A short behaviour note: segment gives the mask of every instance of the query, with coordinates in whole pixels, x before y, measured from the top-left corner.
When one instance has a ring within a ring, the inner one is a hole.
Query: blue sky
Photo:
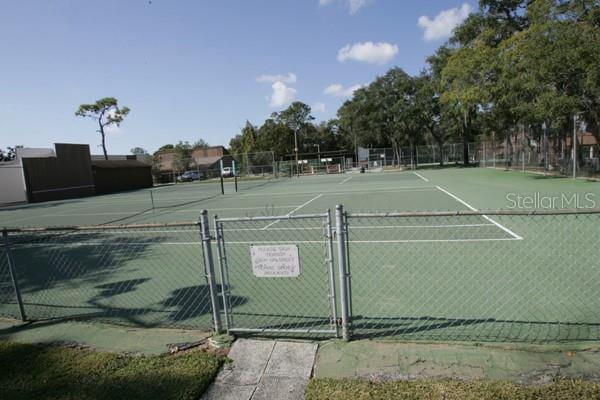
[[[213,0],[209,1],[145,0],[105,0],[101,1],[63,0],[20,1],[0,0],[0,55],[0,146],[51,147],[54,142],[89,143],[93,153],[100,154],[100,139],[93,121],[75,117],[74,112],[80,103],[89,103],[106,96],[116,97],[120,103],[131,108],[131,113],[119,129],[112,131],[107,139],[109,154],[124,154],[137,145],[152,152],[163,144],[202,138],[214,145],[226,145],[247,120],[258,125],[274,111],[282,110],[291,100],[299,100],[311,105],[317,121],[333,117],[338,107],[357,86],[367,84],[393,66],[398,66],[413,75],[425,67],[425,58],[444,42],[451,28],[477,7],[475,1],[327,0]]]

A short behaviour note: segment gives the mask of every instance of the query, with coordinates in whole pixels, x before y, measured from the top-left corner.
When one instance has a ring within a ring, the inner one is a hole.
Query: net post
[[[345,341],[349,341],[351,337],[350,324],[351,325],[349,307],[348,286],[349,275],[347,271],[346,248],[346,227],[344,221],[344,213],[342,204],[338,204],[336,207],[336,230],[338,253],[338,268],[340,292],[341,314],[342,336]]]
[[[19,313],[21,321],[26,322],[27,318],[25,311],[17,278],[15,268],[15,264],[12,255],[10,242],[7,230],[5,228],[2,232],[2,234],[9,271],[15,294],[19,310]]]
[[[223,170],[224,166],[222,157],[220,160],[220,178],[221,194],[224,195],[224,187]]]
[[[154,214],[155,211],[155,204],[153,194],[153,190],[150,190],[150,194],[151,200],[152,210]]]
[[[220,309],[218,299],[218,295],[215,280],[211,243],[210,228],[207,210],[202,210],[200,220],[199,220],[204,262],[205,276],[209,287],[209,291],[213,316],[213,320],[214,328],[217,333],[221,332]]]

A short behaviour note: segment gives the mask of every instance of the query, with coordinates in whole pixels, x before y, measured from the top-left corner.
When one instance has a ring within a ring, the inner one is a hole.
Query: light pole
[[[548,165],[549,167],[548,160],[548,147],[547,126],[545,120],[542,125],[542,127],[544,134],[544,169],[545,175],[548,171]]]
[[[572,157],[573,163],[572,161],[573,172],[572,176],[575,180],[576,176],[577,162],[577,154],[576,150],[577,142],[577,126],[578,116],[583,113],[579,112],[581,113],[576,113],[573,118],[574,125],[573,134],[572,153]]]
[[[313,144],[313,147],[317,147],[318,159],[320,163],[320,145],[318,144]]]
[[[492,132],[492,153],[493,161],[492,159],[493,164],[493,168],[497,167],[496,166],[496,161],[495,144],[495,132]]]
[[[294,128],[294,132],[295,150],[294,148],[295,153],[296,169],[297,175],[299,178],[299,167],[298,160],[299,162],[298,155],[298,141],[297,139],[298,127]]]

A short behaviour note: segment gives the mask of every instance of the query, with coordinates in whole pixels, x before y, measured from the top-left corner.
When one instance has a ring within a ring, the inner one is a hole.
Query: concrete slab
[[[255,385],[248,385],[238,386],[222,384],[216,382],[212,384],[207,392],[205,392],[201,398],[203,400],[250,400],[252,396],[255,391],[256,387]]]
[[[317,377],[350,378],[361,378],[381,380],[405,380],[425,378],[449,378],[465,380],[478,379],[507,380],[525,384],[543,384],[559,377],[578,378],[600,382],[600,344],[562,345],[535,345],[424,343],[383,342],[368,340],[359,340],[347,343],[336,341],[320,344],[313,373]]]
[[[303,378],[308,379],[311,374],[317,349],[317,344],[296,342],[286,342],[278,341],[275,346],[264,374],[267,376],[298,378]]]
[[[304,399],[304,393],[308,382],[308,378],[294,378],[286,377],[264,376],[251,399],[254,400],[300,400]]]
[[[261,340],[239,339],[234,344],[228,356],[233,361],[225,365],[216,378],[216,382],[227,385],[257,385],[265,369],[273,351],[276,342],[272,340]]]

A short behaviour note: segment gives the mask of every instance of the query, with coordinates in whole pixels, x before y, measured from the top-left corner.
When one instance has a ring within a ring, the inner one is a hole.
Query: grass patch
[[[555,399],[576,400],[596,399],[600,398],[600,385],[584,381],[562,380],[544,386],[527,386],[504,382],[482,381],[423,380],[409,381],[375,382],[358,379],[323,379],[314,379],[310,382],[306,391],[305,400],[382,400],[395,399],[410,400],[415,399],[442,400],[498,400],[503,399],[538,400]]]
[[[148,356],[126,355],[98,352],[81,349],[0,342],[0,398],[5,399],[183,399],[197,399],[208,387],[225,358],[200,350],[170,355]]]

